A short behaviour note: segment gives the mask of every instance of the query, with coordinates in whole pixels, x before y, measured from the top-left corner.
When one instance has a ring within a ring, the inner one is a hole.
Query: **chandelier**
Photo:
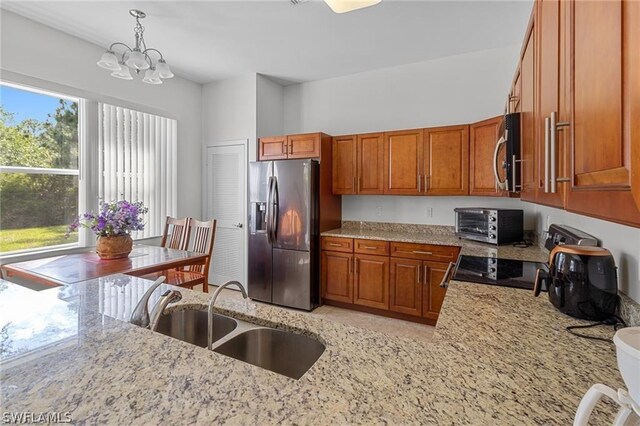
[[[97,65],[105,69],[112,71],[111,76],[126,80],[132,80],[131,70],[135,71],[136,75],[140,75],[141,71],[145,71],[142,81],[149,84],[163,84],[162,79],[172,78],[174,76],[169,66],[164,59],[162,53],[156,49],[147,47],[144,38],[144,28],[139,21],[147,16],[140,10],[132,9],[128,12],[136,19],[136,24],[134,28],[135,44],[133,48],[122,42],[114,42],[102,56]],[[125,48],[121,53],[117,53],[113,48],[117,46],[121,46]],[[155,61],[152,59],[151,55],[158,57]]]

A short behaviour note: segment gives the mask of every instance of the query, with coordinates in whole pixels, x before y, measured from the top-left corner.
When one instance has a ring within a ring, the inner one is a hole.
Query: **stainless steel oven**
[[[455,208],[455,235],[461,238],[494,244],[498,245],[510,243],[519,242],[523,240],[523,210],[509,209],[477,208]]]

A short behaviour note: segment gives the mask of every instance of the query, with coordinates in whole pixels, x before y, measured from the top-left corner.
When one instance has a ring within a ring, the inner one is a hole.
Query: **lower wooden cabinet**
[[[422,291],[419,280],[420,272],[422,261],[410,259],[391,258],[391,269],[390,290],[391,294],[390,303],[390,310],[396,312],[411,315],[420,316],[422,307]]]
[[[324,299],[347,303],[353,303],[353,254],[328,251],[322,251],[321,277],[322,287],[322,296]]]
[[[438,262],[423,262],[422,293],[422,316],[426,318],[437,320],[441,308],[443,303],[446,292],[446,288],[440,287],[447,270],[449,264]]]
[[[389,309],[389,258],[385,256],[354,254],[354,296],[353,303],[358,305],[381,309]]]
[[[456,261],[460,247],[364,240],[335,237],[322,237],[322,297],[325,302],[348,308],[414,321],[435,324],[447,290],[440,287],[450,262]],[[372,251],[377,250],[376,254],[364,254]]]

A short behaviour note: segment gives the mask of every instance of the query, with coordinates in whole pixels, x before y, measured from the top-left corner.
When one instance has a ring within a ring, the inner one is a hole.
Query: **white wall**
[[[257,88],[256,92],[257,100],[257,137],[275,136],[284,134],[284,87],[277,83],[262,75],[257,74]]]
[[[154,113],[167,115],[178,120],[178,188],[193,188],[193,190],[180,190],[178,197],[178,214],[199,217],[201,210],[200,184],[201,180],[201,165],[199,160],[201,153],[201,85],[177,76],[158,86],[145,84],[138,79],[127,81],[112,78],[107,71],[97,67],[96,62],[104,52],[104,48],[35,22],[2,9],[0,18],[1,22],[0,78],[23,79],[22,76],[31,77],[58,85],[67,86],[76,90],[72,95],[91,98],[138,108]],[[28,79],[13,82],[25,83]]]

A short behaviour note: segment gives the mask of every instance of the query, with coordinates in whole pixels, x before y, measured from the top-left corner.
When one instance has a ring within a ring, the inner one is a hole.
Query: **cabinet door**
[[[259,147],[258,160],[266,160],[287,159],[287,136],[279,136],[277,137],[268,137],[259,139]]]
[[[384,190],[384,133],[375,133],[373,134],[363,134],[357,136],[357,173],[356,188],[358,194],[364,194],[368,195],[383,194]]]
[[[423,130],[421,129],[385,133],[384,160],[384,194],[415,195],[419,195],[422,182],[419,171],[422,157],[423,143]]]
[[[537,165],[536,172],[537,179],[536,192],[536,202],[543,204],[558,207],[564,207],[564,193],[566,185],[559,185],[553,194],[549,184],[545,184],[545,180],[549,181],[551,174],[551,167],[555,162],[555,173],[559,176],[564,176],[564,167],[566,151],[566,145],[562,139],[565,132],[559,133],[555,150],[551,146],[551,133],[547,127],[547,119],[551,118],[552,113],[559,113],[560,79],[560,52],[561,41],[560,2],[556,0],[538,0],[536,4],[536,28],[537,42],[536,53],[537,81],[535,113],[537,151],[536,160]]]
[[[501,196],[504,195],[504,191],[498,191],[493,168],[495,148],[499,138],[500,125],[502,120],[501,116],[475,123],[470,126],[470,162],[469,195]],[[506,158],[506,149],[502,149],[499,153],[498,164],[498,170],[501,180],[505,180],[505,171],[502,166]]]
[[[639,74],[624,73],[624,67],[639,55],[637,41],[634,49],[629,48],[640,23],[625,21],[626,14],[631,13],[634,1],[607,1],[581,1],[571,2],[569,7],[573,25],[570,32],[572,54],[568,55],[573,85],[570,122],[573,136],[572,151],[570,156],[571,184],[566,203],[567,210],[634,225],[640,225],[640,213],[631,193],[631,132],[638,132],[638,124],[625,115],[625,108],[633,108],[623,90],[638,84]],[[567,130],[558,133],[569,134]]]
[[[389,257],[368,255],[356,254],[354,258],[354,269],[355,273],[354,278],[354,304],[387,310],[389,309]]]
[[[333,194],[354,194],[356,190],[357,150],[356,135],[344,136],[334,137],[332,141],[332,190]]]
[[[442,281],[449,265],[450,264],[437,262],[424,262],[422,271],[423,275],[422,300],[422,316],[431,319],[437,319],[444,300],[446,289],[439,286]]]
[[[463,125],[426,129],[424,131],[422,172],[423,180],[421,187],[423,193],[430,195],[468,195],[469,145],[469,126]]]
[[[320,158],[321,135],[317,133],[313,133],[311,134],[304,134],[287,136],[288,152],[288,158],[291,159],[314,158]]]
[[[528,201],[535,201],[536,192],[535,139],[534,102],[535,78],[534,48],[535,38],[535,20],[525,43],[524,51],[521,62],[520,74],[521,78],[520,102],[521,122],[521,179],[522,179],[520,191],[521,199]]]
[[[422,261],[409,259],[397,258],[390,258],[390,305],[389,310],[397,312],[412,315],[420,316],[422,307],[422,291],[421,278]]]
[[[322,282],[322,297],[325,299],[348,303],[353,303],[353,255],[339,252],[323,251],[322,254],[321,276]]]

